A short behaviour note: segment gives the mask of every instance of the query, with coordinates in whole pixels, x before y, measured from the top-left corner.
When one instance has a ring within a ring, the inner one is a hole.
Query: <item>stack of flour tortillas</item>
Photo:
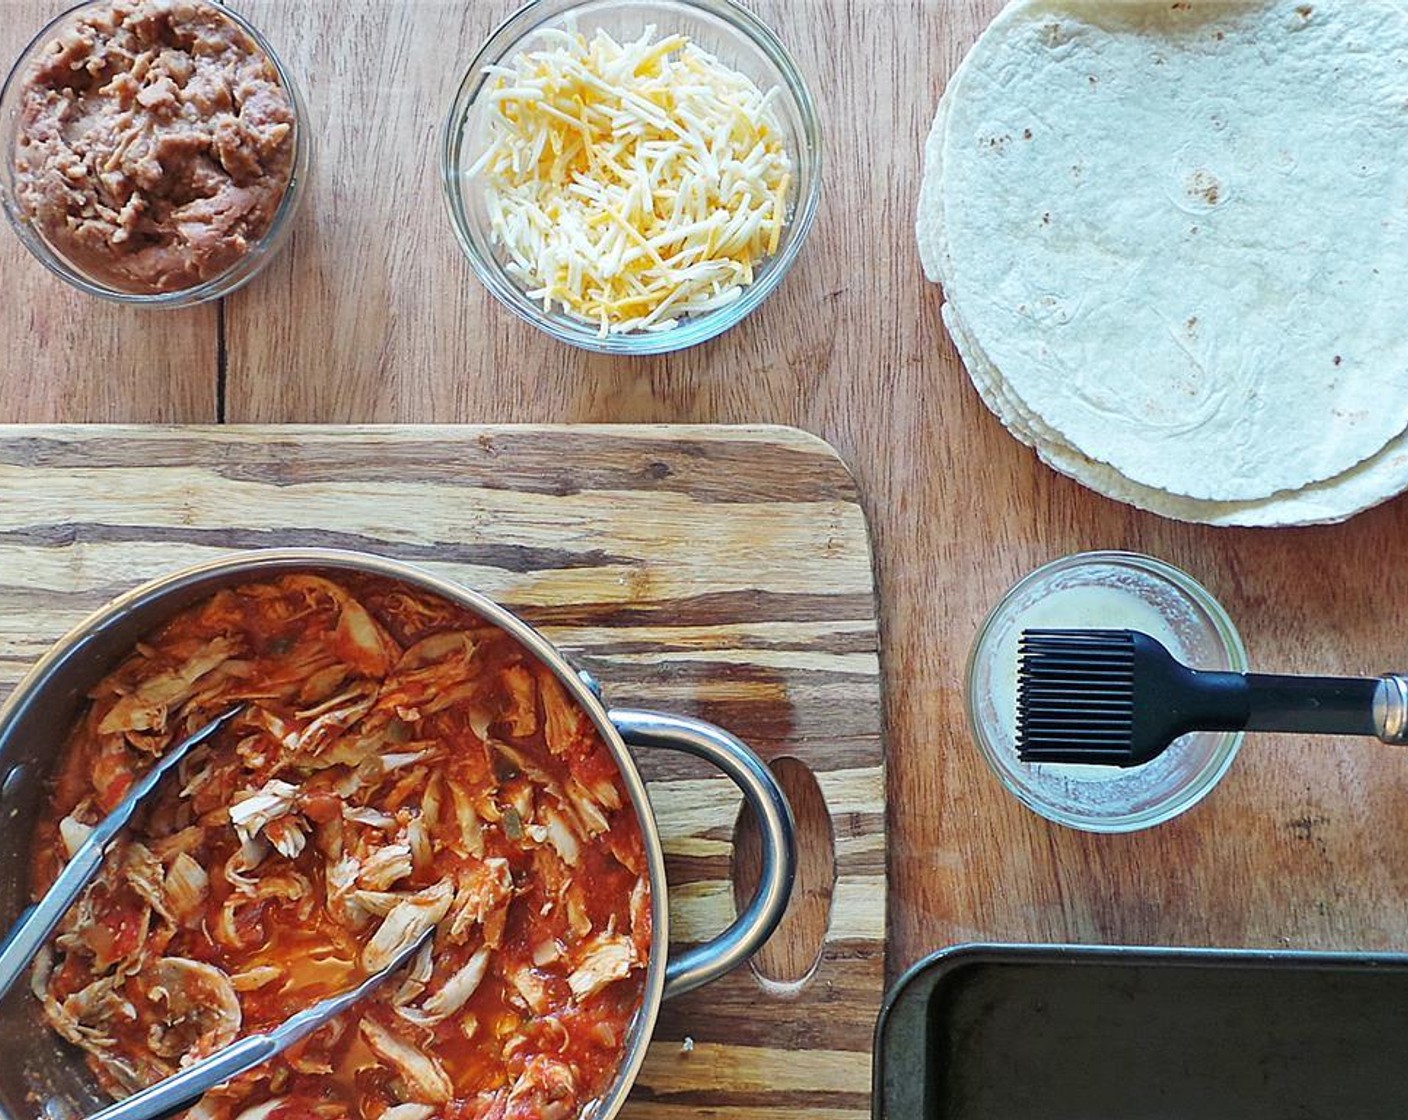
[[[928,145],[917,229],[926,272],[945,288],[944,320],[982,397],[1008,428],[1052,466],[1107,496],[1174,518],[1227,525],[1284,525],[1339,521],[1408,488],[1408,5],[1395,0],[1013,0],[980,39],[946,89]]]

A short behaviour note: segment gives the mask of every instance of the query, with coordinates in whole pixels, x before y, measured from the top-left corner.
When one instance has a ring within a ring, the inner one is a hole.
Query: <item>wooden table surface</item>
[[[791,278],[760,312],[720,341],[681,355],[629,363],[573,353],[492,306],[454,244],[442,206],[435,163],[437,134],[461,66],[514,0],[238,0],[302,78],[317,136],[317,173],[290,247],[263,277],[220,307],[147,315],[83,298],[48,276],[7,233],[0,237],[0,420],[226,422],[775,422],[799,425],[831,440],[857,474],[874,535],[882,608],[890,764],[890,974],[934,948],[969,939],[1352,949],[1408,949],[1408,757],[1372,744],[1269,737],[1250,743],[1220,789],[1182,820],[1124,839],[1081,835],[1044,823],[1005,795],[980,761],[966,731],[960,681],[972,636],[987,609],[1013,580],[1042,561],[1089,548],[1130,548],[1170,559],[1204,581],[1236,617],[1257,666],[1267,670],[1376,672],[1404,665],[1405,609],[1392,606],[1408,531],[1408,502],[1398,502],[1336,529],[1276,532],[1215,531],[1176,525],[1102,500],[1048,471],[1003,431],[969,387],[939,321],[940,292],[923,281],[911,228],[923,142],[942,84],[1000,0],[750,0],[793,49],[821,104],[828,153],[821,218]],[[8,59],[66,0],[0,0],[0,58]]]

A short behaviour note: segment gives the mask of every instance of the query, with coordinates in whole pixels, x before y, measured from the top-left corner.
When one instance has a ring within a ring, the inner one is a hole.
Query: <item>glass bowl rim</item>
[[[1016,782],[999,761],[997,751],[977,714],[976,668],[994,627],[1012,603],[1032,586],[1068,570],[1102,563],[1138,570],[1171,584],[1201,610],[1210,624],[1210,631],[1228,658],[1228,671],[1246,673],[1250,664],[1245,644],[1228,612],[1205,587],[1185,571],[1158,558],[1130,551],[1098,550],[1067,555],[1041,565],[1015,582],[986,615],[970,649],[965,669],[964,700],[968,727],[986,764],[1007,791],[1034,812],[1052,822],[1078,831],[1101,834],[1124,834],[1151,828],[1169,821],[1190,810],[1216,788],[1233,763],[1244,740],[1244,732],[1222,732],[1210,757],[1189,779],[1145,810],[1120,816],[1096,816],[1065,812],[1044,802]]]

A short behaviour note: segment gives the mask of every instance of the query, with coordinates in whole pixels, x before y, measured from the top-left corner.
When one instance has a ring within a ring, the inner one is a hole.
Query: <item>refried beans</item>
[[[205,283],[230,269],[269,230],[290,181],[295,149],[293,102],[269,56],[220,8],[202,0],[113,0],[81,9],[55,35],[23,79],[15,166],[17,195],[23,209],[52,248],[77,269],[98,283],[138,295],[180,291]]]

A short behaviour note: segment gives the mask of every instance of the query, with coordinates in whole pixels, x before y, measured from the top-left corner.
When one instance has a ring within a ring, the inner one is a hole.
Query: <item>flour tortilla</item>
[[[1218,502],[1185,497],[1132,482],[1106,464],[1095,462],[1067,445],[1042,434],[1021,405],[1004,390],[1000,378],[946,304],[945,323],[983,401],[1017,439],[1034,449],[1045,464],[1104,496],[1174,520],[1225,527],[1269,528],[1340,523],[1408,489],[1408,435],[1399,436],[1373,458],[1332,480],[1255,501],[1243,502]]]
[[[1340,523],[1408,489],[1408,433],[1399,435],[1371,459],[1328,481],[1254,501],[1220,502],[1185,497],[1132,482],[1108,465],[1093,460],[1066,444],[1010,391],[999,372],[974,341],[950,302],[941,309],[945,325],[982,400],[1017,440],[1034,449],[1047,465],[1102,495],[1174,520],[1228,527],[1281,527]],[[942,220],[934,220],[941,202],[942,154],[948,118],[948,94],[942,97],[928,141],[917,228],[921,257],[927,277],[938,284],[948,281],[947,249]]]
[[[943,215],[943,154],[949,120],[950,92],[957,87],[968,61],[974,56],[970,53],[959,67],[941,99],[926,146],[924,172],[921,185],[916,231],[921,259],[927,278],[944,286],[946,301],[942,308],[942,315],[973,383],[982,398],[1010,431],[1023,442],[1035,448],[1039,442],[1061,442],[1061,436],[1048,427],[1014,395],[963,325],[948,295],[953,282]],[[1012,15],[1014,6],[1010,6],[989,29],[989,34],[1001,34],[1002,21]]]
[[[1326,0],[1310,5],[1282,0],[1196,0],[1179,10],[1162,1],[1015,0],[975,46],[946,94],[948,121],[931,135],[919,233],[927,271],[936,278],[995,382],[1035,421],[1030,434],[1141,486],[1208,501],[1255,501],[1343,475],[1382,452],[1408,428],[1408,329],[1402,312],[1408,281],[1408,14],[1403,5],[1382,0]]]

